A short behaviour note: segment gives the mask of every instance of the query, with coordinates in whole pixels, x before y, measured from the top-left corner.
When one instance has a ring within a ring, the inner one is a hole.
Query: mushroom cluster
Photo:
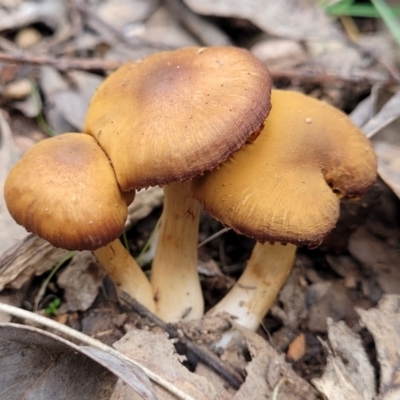
[[[207,48],[188,48],[154,54],[138,62],[128,63],[109,76],[99,88],[91,101],[84,126],[84,133],[79,140],[90,143],[102,156],[107,174],[100,169],[96,172],[97,164],[85,152],[85,145],[67,146],[67,135],[45,140],[42,146],[33,148],[17,165],[8,178],[6,200],[11,213],[20,224],[57,246],[76,250],[92,249],[116,284],[167,321],[174,322],[183,318],[192,319],[203,316],[204,305],[197,269],[197,249],[200,206],[192,197],[190,179],[215,168],[243,146],[257,137],[270,110],[271,79],[266,66],[244,49],[232,47],[211,47]],[[134,191],[154,185],[164,186],[165,199],[157,248],[152,268],[151,286],[138,266],[124,250],[117,237],[121,234],[126,213],[127,196],[132,200]],[[99,210],[113,219],[118,208],[118,226],[104,239],[99,236],[107,227],[98,228],[103,223],[98,214],[91,215]],[[34,172],[43,178],[35,189],[43,192],[37,194],[28,182],[18,189],[17,172],[26,182]],[[103,190],[103,185],[114,188],[124,208]],[[51,159],[55,166],[46,161],[33,169],[36,158]],[[56,208],[51,191],[59,193],[57,197],[64,206]],[[20,203],[19,196],[23,193],[30,193],[27,203]],[[84,189],[89,180],[93,188],[89,195]],[[40,218],[48,219],[45,230],[39,222]],[[54,153],[44,146],[60,146]],[[28,217],[23,212],[30,209]]]
[[[188,48],[155,54],[140,61],[126,64],[107,78],[99,88],[91,101],[82,133],[67,133],[43,141],[31,148],[11,171],[5,186],[5,198],[11,214],[17,222],[56,246],[72,250],[92,250],[119,290],[124,290],[167,322],[200,318],[204,312],[204,303],[197,270],[197,251],[200,207],[227,226],[258,241],[244,272],[234,287],[210,313],[226,311],[236,318],[238,323],[255,330],[273,302],[291,270],[297,246],[316,247],[335,226],[339,213],[339,202],[342,197],[358,197],[375,181],[377,168],[375,156],[370,143],[344,113],[325,103],[299,93],[275,90],[271,92],[271,80],[267,68],[246,50],[232,47]],[[164,186],[164,203],[155,257],[152,264],[151,283],[118,238],[123,231],[128,206],[134,199],[135,191],[155,185]]]
[[[193,181],[193,193],[210,215],[241,234],[256,239],[257,243],[242,275],[232,289],[210,313],[227,312],[236,317],[237,323],[255,330],[274,301],[292,267],[297,246],[306,245],[312,248],[318,246],[335,225],[339,215],[339,204],[342,197],[357,198],[374,183],[377,173],[376,157],[369,141],[344,113],[326,103],[296,92],[272,90],[271,99],[272,109],[258,138],[233,155],[217,169]]]
[[[182,319],[196,319],[203,315],[204,303],[197,270],[197,249],[200,206],[192,197],[190,179],[216,167],[247,142],[254,140],[259,133],[270,108],[271,79],[266,67],[246,50],[233,47],[212,47],[208,48],[190,48],[158,53],[144,59],[140,62],[128,63],[105,80],[92,99],[85,122],[84,132],[94,137],[104,150],[113,165],[118,183],[122,190],[137,190],[156,185],[164,186],[164,204],[155,257],[152,264],[151,281],[154,292],[158,316],[169,322],[176,322]]]

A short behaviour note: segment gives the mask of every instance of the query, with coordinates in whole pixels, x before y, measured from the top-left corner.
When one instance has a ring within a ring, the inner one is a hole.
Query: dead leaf
[[[375,113],[376,104],[378,101],[378,96],[375,90],[371,95],[361,103],[353,112],[351,116],[354,122],[358,125],[362,125],[363,132],[371,139],[373,146],[378,158],[378,171],[380,176],[400,199],[400,124],[399,120],[400,114],[400,91],[391,97],[382,107],[378,113]]]
[[[330,319],[328,323],[328,336],[329,340],[326,346],[329,352],[328,361],[324,374],[321,378],[312,380],[314,384],[328,400],[373,400],[377,399],[384,400],[396,400],[400,398],[400,388],[398,383],[400,379],[400,295],[385,295],[377,307],[369,310],[357,309],[361,322],[369,331],[372,335],[375,343],[380,372],[380,378],[379,393],[377,393],[375,381],[375,372],[368,358],[359,336],[355,334],[342,322],[333,323]]]
[[[136,361],[164,378],[187,394],[196,400],[211,400],[216,399],[216,392],[212,385],[204,378],[192,373],[180,363],[181,357],[176,352],[172,342],[168,338],[166,333],[161,333],[138,330],[131,330],[121,339],[113,345],[119,351],[129,357],[134,357]],[[163,400],[175,400],[176,398],[156,385],[155,390],[158,397]],[[137,399],[130,394],[129,391],[121,398],[128,399]]]
[[[47,102],[51,105],[46,111],[46,115],[52,128],[60,133],[70,131],[82,132],[85,117],[89,103],[96,89],[102,83],[103,78],[97,75],[82,71],[72,71],[63,75],[54,68],[49,66],[45,66],[40,69],[40,77],[41,87],[47,99]]]
[[[202,14],[216,16],[231,17],[248,19],[261,29],[270,34],[280,37],[290,38],[296,40],[309,40],[332,39],[341,37],[339,32],[334,25],[332,20],[311,0],[282,0],[278,1],[260,0],[245,1],[241,0],[204,0],[200,1],[192,0],[183,0],[193,11]]]
[[[329,344],[325,344],[329,354],[323,377],[313,380],[313,383],[322,394],[329,400],[373,400],[376,394],[375,385],[375,377],[374,370],[368,359],[367,355],[362,345],[360,337],[352,332],[343,321],[335,323],[330,319],[328,319],[328,332]]]
[[[123,29],[126,25],[136,23],[145,20],[156,10],[159,5],[159,0],[108,0],[97,4],[97,6],[94,10],[99,17],[105,22],[116,29]]]
[[[21,398],[35,400],[74,399],[110,399],[118,376],[126,382],[144,399],[156,400],[149,378],[137,367],[131,363],[126,362],[105,350],[88,346],[79,346],[54,334],[32,327],[15,324],[0,324],[0,399],[8,400]],[[11,391],[14,397],[10,397]]]
[[[9,287],[19,289],[30,279],[34,276],[40,275],[50,269],[60,261],[68,252],[67,250],[59,249],[52,246],[46,241],[32,234],[29,234],[24,232],[25,237],[20,242],[3,252],[0,256],[0,290],[3,290],[7,284]],[[18,225],[13,221],[14,225]]]
[[[25,229],[17,225],[9,213],[4,198],[4,184],[9,171],[14,164],[20,157],[20,152],[13,142],[12,134],[4,112],[0,109],[0,254],[26,235]]]
[[[400,270],[399,266],[400,254],[400,250],[390,246],[384,241],[379,239],[362,226],[351,235],[348,248],[352,256],[362,264],[364,268],[368,270],[371,280],[375,280],[379,285],[383,292],[389,294],[400,294]]]
[[[11,29],[15,29],[40,22],[46,25],[55,31],[66,23],[66,4],[61,0],[42,0],[40,1],[26,1],[9,10],[8,11],[5,18],[0,18],[0,31]]]
[[[357,313],[360,315],[362,324],[370,331],[374,339],[377,351],[377,356],[380,366],[380,377],[379,398],[383,400],[398,400],[400,397],[400,389],[399,385],[400,377],[400,296],[396,295],[385,295],[377,307],[369,310],[357,309]]]
[[[240,400],[244,399],[249,400],[256,400],[264,398],[275,398],[281,400],[316,400],[318,395],[312,386],[296,374],[292,369],[289,363],[284,360],[284,355],[279,353],[263,338],[254,332],[240,328],[241,333],[244,335],[252,359],[246,368],[247,376],[244,383],[236,394],[234,399]]]
[[[66,269],[60,272],[57,279],[57,283],[64,291],[65,302],[62,306],[59,312],[61,313],[69,311],[85,311],[92,305],[98,294],[99,290],[102,286],[104,278],[106,274],[104,270],[100,267],[97,261],[91,252],[85,251],[76,254]]]
[[[5,400],[30,399],[52,400],[57,399],[81,399],[94,400],[109,399],[117,379],[112,373],[82,352],[80,347],[54,335],[35,328],[12,324],[0,324],[0,398]]]

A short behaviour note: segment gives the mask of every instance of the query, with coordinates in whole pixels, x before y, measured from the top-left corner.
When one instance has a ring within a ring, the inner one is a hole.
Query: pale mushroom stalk
[[[164,187],[164,204],[156,252],[152,265],[151,282],[155,296],[157,315],[164,320],[170,322],[177,322],[181,320],[189,320],[201,318],[204,312],[204,302],[197,270],[197,253],[200,205],[192,196],[190,182],[174,183]]]
[[[93,251],[94,255],[116,286],[117,292],[125,291],[133,297],[139,302],[151,311],[155,313],[155,305],[152,287],[147,277],[141,268],[123,245],[119,239],[117,239],[105,246]]]
[[[234,317],[236,323],[249,329],[256,330],[273,303],[291,271],[294,261],[297,246],[291,244],[283,245],[279,243],[271,244],[267,243],[263,244],[259,242],[254,247],[252,254],[242,275],[230,291],[214,308],[209,311],[210,314],[215,314],[223,312],[227,312]]]

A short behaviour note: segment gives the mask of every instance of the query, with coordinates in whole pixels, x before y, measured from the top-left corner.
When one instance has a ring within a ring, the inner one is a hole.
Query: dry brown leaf
[[[328,329],[329,345],[325,344],[329,353],[326,367],[322,378],[312,380],[318,390],[325,395],[328,400],[343,400],[347,399],[358,400],[373,400],[375,396],[375,378],[373,368],[369,362],[367,355],[362,345],[360,337],[352,332],[343,321],[335,323],[330,319],[328,319]]]
[[[240,329],[245,338],[252,359],[246,368],[247,376],[244,383],[234,397],[235,400],[256,400],[264,398],[275,398],[281,400],[316,400],[318,395],[314,388],[308,383],[297,375],[292,369],[289,363],[284,360],[284,355],[280,354],[263,338],[254,332],[242,329]]]
[[[168,338],[166,333],[162,333],[137,330],[130,330],[124,337],[113,345],[116,349],[127,356],[133,358],[142,365],[159,375],[173,384],[195,400],[210,400],[217,399],[217,395],[215,389],[206,379],[191,372],[180,363],[181,357],[176,352],[172,342]],[[122,387],[119,384],[119,388],[113,399],[138,400],[127,386]],[[168,393],[162,388],[155,386],[156,395],[163,400],[176,400],[176,397]]]
[[[92,305],[98,294],[100,288],[102,287],[104,278],[106,274],[104,270],[99,265],[92,253],[88,251],[84,251],[76,254],[68,266],[68,267],[61,271],[57,279],[57,283],[64,291],[64,295],[65,301],[59,311],[61,313],[69,311],[85,311]]]
[[[362,126],[364,132],[371,140],[378,158],[378,171],[380,176],[400,199],[400,124],[399,120],[400,114],[400,91],[399,91],[389,99],[383,106],[379,112],[375,114],[375,110],[378,99],[376,92],[373,92],[370,97],[359,104],[352,114],[352,118],[355,123]]]
[[[86,346],[79,346],[63,338],[36,328],[13,324],[0,324],[0,399],[39,399],[43,400],[64,399],[69,400],[82,399],[105,400],[110,398],[118,376],[128,382],[140,395],[142,399],[156,400],[149,380],[139,368],[133,365],[125,363],[113,355],[102,350]]]
[[[400,389],[399,385],[400,379],[400,296],[396,295],[385,295],[377,307],[369,310],[356,309],[360,316],[362,324],[370,331],[374,339],[376,347],[378,361],[380,365],[380,376],[379,399],[384,400],[396,400],[400,399]]]
[[[40,85],[50,106],[46,110],[46,115],[50,126],[59,133],[71,131],[81,132],[89,103],[96,89],[102,83],[103,78],[97,75],[82,71],[73,71],[69,72],[64,76],[54,68],[49,66],[43,66],[40,70]]]
[[[25,236],[25,230],[21,227],[17,225],[9,213],[4,198],[4,184],[9,171],[14,164],[20,157],[20,150],[15,146],[5,112],[0,109],[0,255],[8,248],[16,243]]]
[[[42,23],[50,27],[51,29],[56,30],[66,23],[66,4],[61,0],[40,0],[38,1],[26,1],[16,5],[5,12],[3,18],[0,17],[0,31],[11,29],[15,29],[36,23]]]
[[[385,295],[377,307],[369,310],[357,309],[362,324],[367,328],[374,338],[377,352],[380,371],[380,382],[379,391],[376,390],[375,371],[368,358],[360,337],[352,332],[342,321],[335,323],[328,321],[328,336],[329,340],[326,346],[329,352],[328,361],[324,374],[321,378],[312,380],[314,384],[328,400],[373,400],[377,399],[384,400],[396,400],[400,398],[400,388],[398,384],[400,377],[400,295]]]
[[[139,22],[147,19],[156,9],[159,5],[159,0],[108,0],[97,4],[93,10],[103,21],[117,29],[123,29],[127,25]]]
[[[297,40],[312,40],[340,38],[340,34],[330,19],[321,9],[317,7],[314,1],[308,0],[281,0],[277,1],[261,0],[244,1],[242,0],[204,0],[200,1],[194,0],[183,0],[192,10],[201,14],[215,16],[234,17],[247,19],[251,21],[261,29],[270,34],[280,37],[291,38]]]
[[[400,250],[389,246],[387,242],[378,238],[370,233],[366,228],[360,227],[350,236],[348,248],[352,256],[363,265],[364,269],[367,270],[372,279],[376,280],[385,294],[400,294],[400,289],[399,285],[400,279],[400,270],[399,266],[400,254]]]

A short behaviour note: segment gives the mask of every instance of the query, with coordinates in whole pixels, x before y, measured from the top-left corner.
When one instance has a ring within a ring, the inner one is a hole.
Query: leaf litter
[[[223,36],[233,43],[249,47],[269,64],[276,86],[300,90],[349,110],[359,105],[353,115],[366,134],[370,134],[379,159],[379,172],[386,185],[379,182],[380,204],[373,197],[364,199],[360,207],[342,210],[342,220],[322,248],[313,252],[301,248],[297,257],[295,269],[257,334],[242,333],[242,344],[239,349],[250,357],[222,355],[229,363],[239,359],[238,369],[248,376],[239,391],[228,390],[219,377],[200,363],[195,369],[204,376],[207,389],[193,389],[201,396],[218,394],[227,398],[318,398],[318,394],[307,382],[317,382],[324,369],[326,355],[334,357],[333,347],[342,344],[334,336],[347,339],[354,357],[342,362],[340,376],[326,375],[330,370],[329,360],[323,380],[329,389],[319,389],[329,398],[339,391],[331,383],[343,379],[341,398],[374,394],[385,399],[400,397],[395,389],[397,353],[391,352],[396,342],[393,336],[380,338],[363,315],[388,293],[399,293],[398,258],[400,246],[399,211],[399,193],[398,81],[398,51],[389,35],[382,35],[377,26],[374,33],[359,24],[355,45],[346,39],[348,31],[328,17],[312,2],[305,1],[294,6],[292,0],[271,5],[259,0],[249,3],[221,1],[196,3],[185,0],[186,8],[174,0],[164,3],[121,0],[93,1],[88,8],[84,2],[71,2],[69,9],[61,2],[25,1],[2,0],[0,4],[0,12],[7,15],[0,25],[0,53],[0,84],[11,84],[27,78],[38,88],[43,104],[35,111],[28,102],[0,93],[0,191],[9,169],[22,152],[15,144],[17,132],[8,121],[22,121],[17,112],[33,115],[43,113],[45,123],[53,130],[61,132],[67,129],[80,130],[88,102],[107,71],[122,62],[168,48],[202,44],[213,45]],[[73,264],[61,270],[49,289],[61,297],[63,302],[56,318],[80,329],[90,329],[90,334],[102,336],[100,320],[119,312],[120,322],[108,325],[110,330],[119,329],[118,337],[128,330],[128,338],[121,339],[128,347],[136,329],[145,329],[140,346],[143,356],[155,360],[165,352],[167,367],[174,358],[174,371],[163,370],[162,374],[175,373],[175,380],[196,388],[197,378],[180,364],[183,356],[177,356],[170,340],[155,327],[128,310],[107,306],[109,295],[101,273],[94,275],[91,261],[77,258]],[[7,217],[2,194],[0,200],[0,289],[6,301],[29,307],[35,295],[38,278],[66,255],[63,250],[53,248],[43,240],[27,234]],[[243,267],[252,245],[248,239],[238,240],[231,231],[202,248],[200,271],[210,262],[222,267],[221,274],[204,274],[203,286],[208,308],[223,295]],[[137,254],[149,236],[157,218],[162,200],[161,189],[138,192],[127,225],[131,249]],[[369,363],[370,349],[365,353],[364,345],[375,340],[379,362],[387,367],[376,391],[362,379],[350,378],[349,366],[365,362],[364,378],[378,375]],[[221,228],[214,222],[203,216],[201,236],[205,238]],[[388,328],[395,315],[381,309],[385,298],[378,308],[380,325]],[[34,67],[28,68],[18,60],[11,68],[2,62],[3,52],[17,60],[21,55]],[[293,360],[292,354],[301,354],[292,363],[293,371],[284,360],[284,353]],[[165,348],[149,347],[152,338],[158,338]],[[301,353],[292,352],[295,341],[301,342]],[[124,388],[119,398],[128,399],[135,394],[123,394],[127,387],[117,383]],[[379,339],[389,344],[385,351],[380,351]],[[196,333],[200,341],[205,340],[206,333],[201,330]],[[380,87],[389,88],[390,96],[382,96]],[[84,73],[89,67],[95,56],[96,68]],[[230,18],[208,20],[204,15]],[[278,59],[269,60],[271,52],[280,55]],[[318,337],[329,344],[325,348]],[[334,370],[340,367],[337,359]]]

